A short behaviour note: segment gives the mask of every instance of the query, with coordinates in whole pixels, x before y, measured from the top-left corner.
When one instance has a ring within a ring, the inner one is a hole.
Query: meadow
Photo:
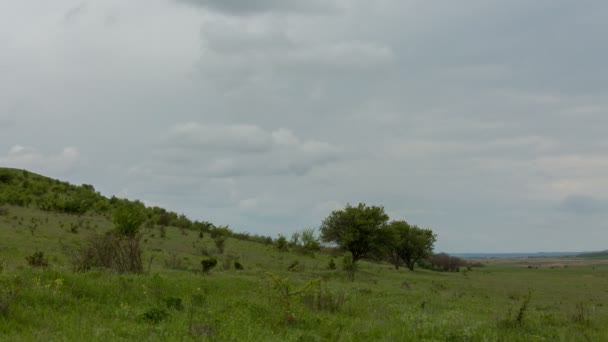
[[[608,341],[608,265],[601,259],[506,260],[488,260],[485,267],[463,268],[460,272],[396,269],[388,263],[360,261],[360,268],[352,283],[341,269],[341,256],[325,253],[305,254],[277,250],[273,245],[230,238],[226,241],[225,250],[220,254],[209,235],[168,226],[162,235],[158,226],[143,227],[144,274],[120,274],[108,269],[93,269],[84,273],[74,272],[71,265],[72,255],[89,235],[113,229],[110,216],[91,213],[72,215],[18,206],[3,206],[0,219],[0,341],[109,341],[132,340],[159,341],[550,341]],[[45,267],[30,266],[26,258],[37,251],[43,252],[49,265]],[[201,261],[206,255],[217,257],[218,265],[207,274],[201,273]],[[337,269],[328,267],[333,257]],[[235,268],[236,261],[243,269]]]

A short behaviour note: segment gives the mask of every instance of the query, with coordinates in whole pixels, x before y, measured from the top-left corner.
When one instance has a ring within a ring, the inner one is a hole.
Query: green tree
[[[394,257],[398,256],[410,270],[414,270],[415,264],[420,260],[428,257],[432,255],[436,236],[431,229],[424,229],[414,225],[411,225],[405,221],[392,221],[386,228],[386,233],[385,237],[389,236],[391,241],[387,247],[390,256]]]
[[[344,250],[351,253],[353,263],[381,248],[381,232],[382,228],[388,221],[389,217],[384,211],[384,207],[372,206],[368,206],[365,204],[361,203],[356,206],[347,205],[345,209],[333,211],[322,223],[320,228],[321,238],[324,242],[334,243]]]
[[[122,236],[129,237],[135,237],[139,231],[139,229],[146,220],[145,207],[140,201],[133,202],[127,201],[123,201],[117,205],[115,209],[114,209],[112,218],[117,232]]]

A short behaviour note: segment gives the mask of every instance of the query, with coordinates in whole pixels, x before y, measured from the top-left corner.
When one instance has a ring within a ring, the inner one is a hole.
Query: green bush
[[[217,259],[215,258],[210,258],[206,259],[201,260],[202,270],[204,274],[208,274],[217,264]]]
[[[38,252],[35,252],[31,255],[26,257],[27,262],[30,266],[39,267],[46,267],[49,265],[48,260],[44,257],[44,253],[40,251],[36,251]]]
[[[165,320],[170,316],[168,312],[166,310],[157,308],[153,308],[142,314],[141,318],[145,321],[153,324],[157,324]]]

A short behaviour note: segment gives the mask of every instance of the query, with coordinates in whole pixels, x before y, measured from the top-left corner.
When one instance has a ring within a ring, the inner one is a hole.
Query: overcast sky
[[[564,251],[608,249],[608,5],[607,1],[523,0],[494,1],[326,0],[54,0],[0,1],[0,165],[26,169],[76,183],[90,183],[103,193],[141,200],[237,230],[274,236],[318,225],[332,210],[360,202],[383,206],[392,218],[431,228],[438,233],[437,251],[459,252]]]

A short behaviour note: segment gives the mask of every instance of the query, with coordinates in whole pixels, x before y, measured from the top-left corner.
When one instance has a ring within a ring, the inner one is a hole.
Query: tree
[[[140,202],[123,201],[116,206],[113,213],[113,222],[118,233],[123,236],[131,238],[135,237],[139,231],[140,226],[146,221],[146,215],[144,209],[144,205]]]
[[[406,265],[412,271],[417,261],[432,255],[436,236],[431,229],[423,229],[409,224],[405,221],[393,221],[385,228],[392,238],[392,241],[389,246],[389,252],[394,256],[398,256]]]
[[[351,253],[353,263],[365,257],[381,247],[380,236],[382,227],[388,222],[389,217],[384,211],[384,207],[371,206],[361,203],[356,206],[347,205],[345,209],[333,211],[322,223],[320,229],[321,233],[321,237],[323,241],[337,244],[342,249]]]
[[[217,250],[219,254],[223,254],[226,240],[231,234],[231,232],[228,226],[221,226],[215,228],[211,230],[211,236],[216,246]]]

